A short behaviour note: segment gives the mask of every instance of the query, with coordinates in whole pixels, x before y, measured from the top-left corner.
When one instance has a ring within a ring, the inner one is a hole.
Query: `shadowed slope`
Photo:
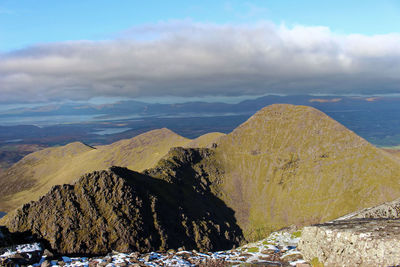
[[[8,211],[21,205],[31,200],[35,200],[41,195],[45,194],[52,186],[66,183],[70,183],[85,173],[97,170],[106,169],[114,165],[125,167],[138,171],[153,167],[169,150],[172,147],[186,145],[190,140],[180,136],[169,130],[164,128],[164,129],[155,130],[142,134],[131,139],[123,140],[117,142],[110,145],[100,146],[95,149],[78,142],[61,147],[45,149],[41,151],[30,154],[14,165],[4,174],[0,178],[0,211]]]
[[[293,224],[301,224],[314,223],[333,219],[360,208],[374,205],[400,196],[400,162],[392,156],[378,149],[323,113],[311,107],[287,105],[271,105],[261,110],[227,136],[221,138],[216,149],[216,161],[225,168],[222,180],[222,199],[235,210],[237,219],[247,238],[257,238],[270,230]]]
[[[113,250],[122,252],[137,251],[144,252],[174,249],[181,247],[203,251],[228,249],[239,244],[243,237],[240,229],[236,224],[232,210],[226,207],[224,203],[207,190],[188,183],[182,184],[172,181],[168,182],[118,167],[113,167],[108,171],[94,172],[83,176],[73,185],[55,186],[44,196],[37,201],[26,204],[20,209],[9,214],[2,220],[12,232],[19,232],[30,231],[38,237],[47,241],[50,247],[59,253],[66,254],[104,254]]]

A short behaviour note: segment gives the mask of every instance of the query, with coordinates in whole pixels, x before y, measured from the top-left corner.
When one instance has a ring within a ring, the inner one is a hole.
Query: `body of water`
[[[97,131],[93,132],[93,134],[102,135],[106,135],[120,133],[133,129],[131,128],[104,128],[102,129],[97,129]]]

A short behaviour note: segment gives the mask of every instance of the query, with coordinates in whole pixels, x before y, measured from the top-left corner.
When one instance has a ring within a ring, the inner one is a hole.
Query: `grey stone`
[[[386,202],[382,204],[377,206],[364,209],[351,213],[337,219],[338,220],[346,220],[360,218],[374,218],[379,219],[377,218],[396,219],[400,219],[400,199],[396,199],[396,200],[390,202]]]
[[[322,224],[304,227],[298,247],[304,256],[305,260],[310,261],[316,258],[323,263],[325,267],[334,266],[383,266],[398,265],[400,262],[400,220],[384,219],[353,219],[351,220],[340,220]]]

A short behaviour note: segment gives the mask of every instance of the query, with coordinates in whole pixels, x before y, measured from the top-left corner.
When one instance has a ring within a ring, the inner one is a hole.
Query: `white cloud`
[[[340,35],[332,33],[327,27],[311,27],[299,25],[291,27],[266,23],[239,25],[229,25],[201,24],[188,21],[177,21],[133,27],[115,40],[103,41],[85,41],[44,44],[0,55],[0,102],[48,101],[68,99],[75,100],[82,100],[94,97],[125,97],[178,96],[182,97],[261,95],[269,93],[290,94],[318,93],[347,94],[353,93],[364,94],[400,93],[400,34],[392,34],[371,36],[359,35]]]

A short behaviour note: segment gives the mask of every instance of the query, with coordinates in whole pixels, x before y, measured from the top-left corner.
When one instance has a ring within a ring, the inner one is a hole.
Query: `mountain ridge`
[[[168,152],[171,147],[184,145],[190,141],[190,140],[180,136],[167,129],[154,130],[137,136],[130,139],[122,140],[112,144],[104,146],[91,147],[79,142],[71,143],[65,146],[45,149],[28,155],[8,169],[0,178],[0,211],[8,211],[30,200],[35,200],[48,191],[52,186],[67,183],[71,183],[76,179],[85,173],[97,170],[106,169],[114,165],[118,165],[124,167],[128,167],[134,170],[141,171],[154,165]]]
[[[190,183],[183,187],[174,181],[169,182],[148,176],[120,167],[112,167],[105,171],[97,171],[84,175],[71,185],[56,185],[46,194],[36,201],[28,203],[21,208],[8,214],[1,220],[11,232],[25,232],[33,234],[36,238],[42,240],[48,248],[58,253],[70,255],[78,254],[91,255],[105,254],[114,250],[125,252],[137,251],[141,252],[158,251],[165,251],[181,247],[203,251],[229,249],[238,245],[243,238],[240,228],[236,225],[232,210],[226,207],[223,202],[204,189],[199,188],[195,190]]]

